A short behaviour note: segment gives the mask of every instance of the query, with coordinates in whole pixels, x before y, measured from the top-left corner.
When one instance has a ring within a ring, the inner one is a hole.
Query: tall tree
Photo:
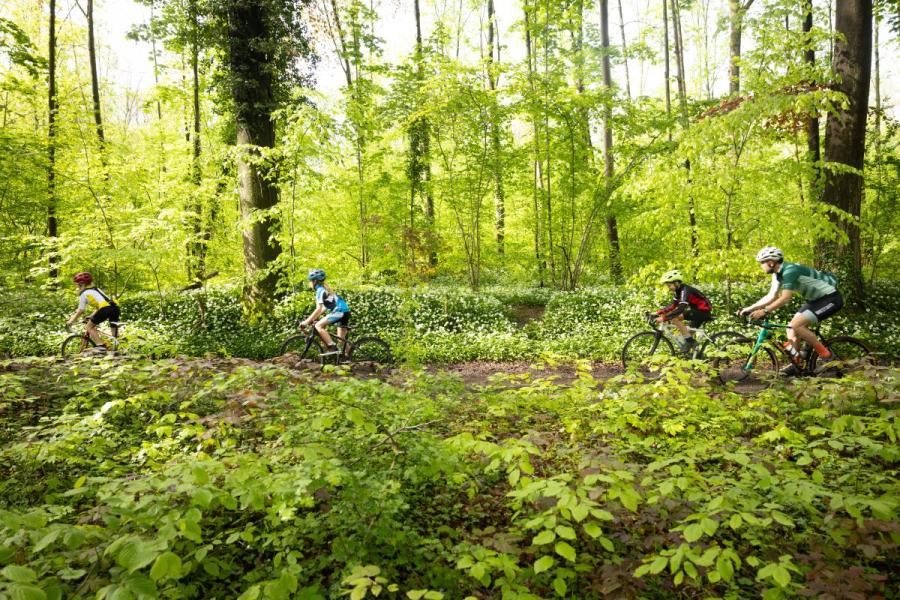
[[[839,269],[848,280],[850,290],[857,301],[863,299],[863,289],[859,222],[863,195],[863,183],[862,171],[864,162],[866,125],[871,71],[873,4],[871,0],[841,0],[836,6],[835,29],[839,35],[835,45],[832,68],[837,79],[835,89],[845,94],[848,100],[846,108],[839,106],[827,117],[824,158],[826,163],[836,163],[839,168],[826,168],[822,201],[839,210],[830,212],[831,218],[846,236],[846,241],[836,240],[826,244],[822,256],[825,262]]]
[[[409,126],[408,134],[409,138],[408,174],[410,182],[410,217],[408,238],[413,242],[418,239],[415,222],[415,217],[419,205],[424,202],[424,209],[426,225],[425,238],[429,267],[437,267],[438,259],[436,247],[435,213],[434,196],[430,186],[431,175],[431,163],[430,122],[425,116],[417,116]],[[420,0],[414,0],[414,8],[416,32],[416,41],[414,58],[416,80],[420,86],[424,78],[424,58],[421,21]],[[410,253],[411,265],[415,266],[415,243],[411,243]]]
[[[247,313],[258,314],[267,310],[274,298],[278,279],[277,260],[281,252],[274,212],[280,198],[274,167],[265,152],[275,146],[275,126],[272,114],[283,102],[290,84],[298,78],[298,59],[310,54],[305,26],[300,17],[305,4],[290,0],[218,0],[213,6],[213,15],[219,26],[216,42],[223,53],[227,88],[235,118],[237,151],[236,158],[241,214],[244,220],[242,231],[245,281],[243,291],[243,302]]]
[[[740,0],[729,0],[730,32],[730,51],[729,74],[729,94],[737,94],[740,90],[740,67],[743,21],[745,15],[755,0],[747,0],[743,2]]]
[[[488,35],[487,54],[487,76],[489,88],[492,94],[491,117],[492,165],[494,184],[495,208],[495,224],[497,248],[499,254],[504,254],[505,226],[505,198],[503,180],[503,166],[501,142],[501,126],[499,112],[499,105],[497,96],[498,70],[500,59],[499,31],[497,27],[494,0],[487,0]],[[494,56],[496,51],[496,63]]]
[[[84,11],[87,20],[88,36],[88,45],[89,61],[91,77],[91,87],[93,107],[93,113],[96,132],[100,146],[101,156],[101,161],[105,161],[104,153],[106,142],[104,130],[99,87],[99,78],[96,52],[95,33],[94,5],[93,0],[87,0],[86,7]]]
[[[206,274],[206,241],[204,231],[207,227],[204,223],[203,199],[201,192],[202,174],[200,125],[201,127],[200,100],[200,81],[199,70],[200,36],[199,11],[196,0],[188,0],[189,43],[192,77],[192,109],[193,117],[192,142],[191,182],[195,184],[189,209],[189,219],[191,223],[190,240],[188,247],[188,280],[193,281],[203,281]]]
[[[609,261],[610,275],[613,281],[619,282],[622,278],[622,272],[618,226],[615,214],[611,212],[606,216],[606,225],[609,253]],[[611,93],[612,89],[612,82],[610,62],[609,21],[608,0],[600,0],[599,5],[601,24],[602,70],[604,87]],[[603,126],[604,172],[606,189],[612,189],[614,173],[612,118],[611,102],[604,109]]]
[[[49,265],[49,278],[54,286],[59,276],[57,239],[58,235],[56,185],[56,132],[58,112],[56,80],[56,0],[50,0],[49,5],[48,79],[48,143],[47,196],[48,200],[47,209],[47,232],[51,246]]]
[[[819,123],[818,113],[813,113],[806,119],[807,149],[808,159],[812,168],[812,175],[810,189],[810,197],[817,197],[820,184],[820,167],[821,157]],[[812,36],[813,24],[813,7],[812,0],[804,0],[804,19],[802,28],[804,33],[804,61],[811,71],[815,66],[815,48]]]

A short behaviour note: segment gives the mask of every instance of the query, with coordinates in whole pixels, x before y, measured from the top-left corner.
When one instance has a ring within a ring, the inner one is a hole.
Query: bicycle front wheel
[[[724,383],[731,382],[764,381],[775,376],[778,372],[778,360],[774,351],[768,345],[762,345],[754,355],[753,351],[756,341],[752,339],[729,332],[723,332],[713,338],[712,343],[715,348],[715,356],[712,360],[712,364],[718,372],[720,380]]]
[[[834,354],[834,369],[829,362],[825,375],[839,376],[845,373],[859,370],[875,363],[871,348],[865,341],[849,336],[838,336],[824,341],[824,345]],[[815,369],[815,363],[811,367]]]
[[[282,344],[279,351],[279,355],[283,355],[289,353],[296,353],[300,359],[318,360],[322,351],[321,346],[321,342],[315,338],[310,338],[306,335],[295,335],[287,338]]]
[[[655,379],[660,377],[661,373],[658,365],[649,364],[648,360],[651,356],[658,355],[669,357],[674,357],[674,349],[670,341],[659,333],[651,331],[646,331],[633,335],[624,345],[621,356],[623,366],[626,370],[631,368],[635,369],[643,375],[645,379]]]
[[[362,337],[353,342],[351,351],[349,355],[350,359],[355,362],[368,361],[384,365],[388,365],[393,364],[393,357],[389,345],[384,341],[379,338],[372,336]]]
[[[95,342],[82,334],[73,334],[65,338],[61,346],[61,355],[63,357],[76,355],[89,348],[92,348],[96,346]]]

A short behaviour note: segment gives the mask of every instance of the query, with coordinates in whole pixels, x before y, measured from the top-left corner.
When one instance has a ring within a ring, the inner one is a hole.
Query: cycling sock
[[[818,340],[813,346],[814,349],[820,357],[825,358],[829,358],[832,354],[830,350],[826,347]]]

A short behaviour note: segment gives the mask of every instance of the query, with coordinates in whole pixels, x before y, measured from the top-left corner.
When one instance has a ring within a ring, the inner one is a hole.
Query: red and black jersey
[[[697,289],[684,284],[674,290],[674,302],[656,313],[663,314],[669,319],[673,318],[683,313],[689,309],[693,312],[700,312],[707,313],[711,312],[711,305],[708,299]]]

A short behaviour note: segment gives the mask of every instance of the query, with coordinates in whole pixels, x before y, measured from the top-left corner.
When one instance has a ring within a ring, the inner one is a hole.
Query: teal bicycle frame
[[[765,321],[760,323],[756,323],[760,328],[755,344],[748,357],[743,369],[746,373],[752,371],[756,356],[763,344],[768,340],[774,336],[773,330],[778,329],[790,329],[790,325]]]

